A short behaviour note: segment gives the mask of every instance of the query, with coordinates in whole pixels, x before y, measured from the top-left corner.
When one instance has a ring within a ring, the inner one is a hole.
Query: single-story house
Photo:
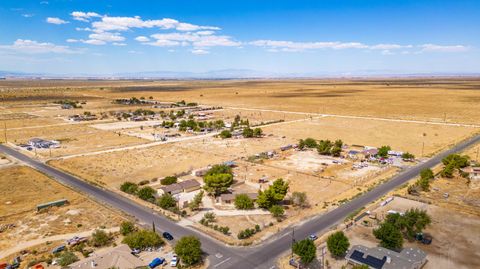
[[[132,251],[127,245],[123,244],[112,249],[98,253],[94,253],[92,256],[69,265],[68,268],[73,269],[111,268],[126,269],[138,268],[142,268],[146,267],[147,263],[139,258],[132,254],[131,253]]]
[[[362,154],[367,158],[375,156],[378,154],[378,149],[374,148],[369,148],[371,149],[366,149],[362,151]]]
[[[462,171],[468,174],[470,179],[480,180],[480,167],[465,167],[467,168],[463,168]]]
[[[183,188],[180,184],[176,183],[173,184],[164,186],[159,188],[158,192],[160,195],[164,194],[168,194],[167,193],[172,195],[177,194],[183,192]]]
[[[354,245],[348,252],[345,258],[349,264],[356,265],[366,265],[373,269],[419,269],[426,263],[427,259],[426,260],[427,254],[423,251],[416,248],[405,248],[400,252],[396,252],[385,248],[379,247],[370,248],[360,245]]]
[[[194,179],[190,179],[178,183],[183,189],[184,192],[191,192],[197,190],[201,188],[201,184],[197,181]]]

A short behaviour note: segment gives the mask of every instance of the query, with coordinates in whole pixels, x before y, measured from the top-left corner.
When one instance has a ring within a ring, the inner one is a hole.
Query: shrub
[[[245,209],[243,210],[253,209],[254,207],[254,201],[246,194],[238,194],[240,195],[236,195],[234,203],[236,208],[239,209]]]
[[[163,185],[170,185],[176,183],[177,183],[177,177],[173,176],[168,176],[166,177],[162,179],[161,179],[160,183]]]
[[[113,238],[114,237],[102,230],[97,230],[92,233],[91,244],[95,247],[100,247],[108,245],[112,242]]]
[[[156,192],[154,189],[148,186],[140,188],[137,192],[138,197],[143,200],[149,201],[153,199]]]
[[[173,196],[167,193],[166,193],[162,195],[157,199],[157,205],[164,209],[167,209],[174,208],[177,206],[177,202]]]
[[[231,132],[228,130],[223,130],[219,135],[222,139],[231,138],[232,136]]]
[[[306,239],[302,240],[294,243],[293,248],[292,246],[293,253],[294,253],[300,257],[302,262],[305,264],[309,264],[310,263],[315,259],[316,255],[316,248],[312,240]]]
[[[67,266],[79,260],[77,256],[73,253],[69,251],[65,251],[61,253],[59,257],[58,262],[60,266]]]
[[[127,182],[129,181],[125,182],[120,186],[120,190],[127,193],[132,194],[136,194],[136,193],[138,190],[138,185],[132,182]]]
[[[273,205],[269,210],[275,218],[280,219],[284,214],[284,210],[282,206],[277,205]]]
[[[133,222],[129,221],[125,221],[121,223],[120,228],[120,233],[125,236],[137,230]]]

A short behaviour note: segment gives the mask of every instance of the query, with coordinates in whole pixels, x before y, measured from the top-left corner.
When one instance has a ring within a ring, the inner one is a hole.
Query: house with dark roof
[[[190,179],[178,183],[182,188],[184,192],[191,192],[197,190],[201,188],[201,184],[197,181],[194,179]]]
[[[355,245],[350,249],[345,257],[349,264],[356,265],[366,265],[372,269],[420,269],[426,263],[427,259],[426,260],[427,254],[423,251],[416,248],[405,248],[400,252],[396,252],[385,248],[379,247],[370,248],[360,245]]]

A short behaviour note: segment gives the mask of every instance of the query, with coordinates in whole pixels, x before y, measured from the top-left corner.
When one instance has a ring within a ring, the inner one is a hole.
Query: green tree
[[[328,250],[332,253],[333,256],[339,257],[343,257],[348,249],[350,245],[348,238],[345,235],[342,231],[339,231],[335,233],[330,235],[327,239],[327,246]]]
[[[210,168],[206,173],[205,176],[216,174],[232,174],[232,168],[226,165],[222,164],[218,165],[215,165]]]
[[[138,185],[136,183],[130,182],[126,181],[128,182],[124,182],[120,187],[120,190],[127,193],[132,194],[136,194],[136,193],[138,190]]]
[[[202,202],[203,197],[204,193],[203,189],[202,191],[201,191],[195,195],[192,201],[192,202],[189,203],[189,208],[192,210],[197,210],[199,209]]]
[[[143,200],[148,201],[152,201],[150,200],[154,199],[154,195],[156,192],[154,189],[148,186],[145,187],[141,188],[140,188],[137,193],[138,197]]]
[[[386,221],[392,224],[396,227],[409,239],[413,239],[417,233],[421,233],[431,222],[431,218],[426,212],[425,210],[421,210],[416,208],[413,208],[406,211],[404,215],[396,214],[391,214],[387,215]]]
[[[278,219],[282,218],[284,215],[284,208],[282,206],[278,205],[274,205],[270,207],[269,210],[273,217],[277,218]]]
[[[303,142],[305,146],[305,147],[309,148],[313,148],[317,147],[317,141],[315,139],[311,138],[306,138]]]
[[[102,230],[96,229],[92,234],[91,240],[91,244],[96,247],[100,247],[108,245],[112,242],[113,238],[113,236],[109,234]]]
[[[177,202],[173,196],[170,194],[166,193],[162,195],[157,199],[157,205],[164,209],[169,209],[174,208],[177,206]]]
[[[289,183],[285,181],[281,178],[277,179],[276,179],[270,187],[271,188],[273,189],[276,195],[276,199],[278,203],[279,202],[283,200],[288,191],[289,187]]]
[[[246,210],[255,208],[254,207],[254,201],[246,194],[238,194],[240,195],[236,195],[234,203],[236,208]]]
[[[177,183],[177,177],[173,176],[168,176],[166,177],[162,179],[161,179],[160,183],[163,185],[170,185],[176,183]]]
[[[158,247],[164,244],[164,242],[162,238],[156,233],[152,231],[148,230],[140,230],[129,234],[123,239],[122,243],[123,243],[127,244],[130,248],[135,249],[133,248],[140,249],[144,249],[148,247]]]
[[[333,146],[332,142],[329,140],[320,140],[318,144],[317,149],[318,153],[322,155],[331,155],[331,150]]]
[[[252,129],[248,127],[247,127],[245,128],[244,128],[242,133],[243,137],[248,138],[250,138],[254,136],[254,132],[253,129]]]
[[[77,256],[73,253],[69,251],[64,251],[64,252],[60,254],[58,261],[59,265],[62,266],[67,266],[79,260]]]
[[[448,163],[448,164],[444,166],[444,167],[440,173],[442,177],[452,178],[455,170],[455,164],[453,163]]]
[[[218,135],[223,139],[230,138],[232,137],[232,133],[228,130],[224,130]]]
[[[233,184],[233,175],[231,174],[213,174],[211,175],[206,175],[204,178],[205,185],[204,187],[206,191],[217,196],[222,193],[226,192],[231,185]]]
[[[316,257],[316,248],[313,241],[308,239],[305,239],[294,243],[293,247],[292,248],[293,252],[301,258],[301,260],[304,264],[308,264],[312,262]]]
[[[420,173],[421,178],[425,178],[430,180],[433,179],[434,179],[434,174],[432,170],[428,168],[427,169],[423,169]]]
[[[130,221],[123,221],[120,226],[120,233],[125,236],[137,230],[134,223]]]
[[[341,147],[333,146],[330,151],[331,155],[337,157],[339,157],[340,156],[342,151]]]
[[[255,128],[253,131],[253,136],[256,137],[261,137],[263,134],[263,130],[260,128]]]
[[[380,244],[381,246],[389,249],[396,250],[401,249],[403,245],[403,237],[401,232],[400,229],[390,222],[386,222],[388,221],[382,223],[378,229],[373,229],[373,233],[376,238],[380,240]]]
[[[174,248],[175,252],[181,260],[184,265],[191,266],[197,264],[202,260],[202,254],[201,243],[199,239],[193,236],[186,236],[181,238],[177,243]]]
[[[260,207],[269,209],[272,206],[283,200],[287,192],[288,192],[289,186],[288,182],[286,182],[282,179],[280,178],[276,180],[275,180],[273,184],[267,189],[263,191],[259,191],[259,195],[257,199],[257,203]]]
[[[388,151],[392,150],[390,146],[383,146],[379,148],[378,151],[377,155],[384,158],[388,157]]]

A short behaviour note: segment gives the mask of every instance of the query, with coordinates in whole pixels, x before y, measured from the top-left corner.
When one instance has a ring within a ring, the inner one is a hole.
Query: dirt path
[[[75,236],[84,237],[90,236],[95,230],[91,230],[78,233],[74,233],[64,234],[47,237],[42,238],[29,241],[16,243],[18,244],[13,247],[6,250],[0,251],[0,259],[3,259],[8,256],[15,253],[35,246],[41,244],[48,242],[46,241],[54,242],[52,241],[66,240],[71,238]],[[105,229],[106,232],[115,232],[119,231],[119,227],[113,227],[115,228]]]

